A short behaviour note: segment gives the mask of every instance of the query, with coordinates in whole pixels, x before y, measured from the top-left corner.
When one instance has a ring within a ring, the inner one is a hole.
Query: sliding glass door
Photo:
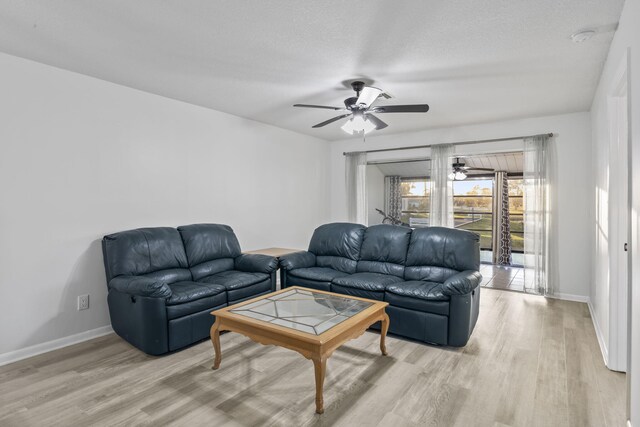
[[[464,180],[453,182],[453,193],[454,227],[475,232],[480,235],[480,247],[483,252],[482,260],[491,262],[493,223],[493,203],[494,179],[490,174],[477,177],[471,176]],[[401,178],[401,221],[414,228],[429,226],[429,210],[430,184],[427,177]],[[524,247],[524,227],[523,223],[524,207],[523,179],[517,175],[509,178],[509,213],[513,260],[513,264],[522,266]]]
[[[454,227],[467,230],[472,231],[480,235],[480,246],[481,250],[492,251],[492,220],[493,179],[487,178],[473,178],[469,177],[463,181],[453,181]]]

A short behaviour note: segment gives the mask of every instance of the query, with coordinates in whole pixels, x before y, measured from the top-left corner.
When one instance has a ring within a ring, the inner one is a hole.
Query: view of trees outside
[[[402,179],[401,184],[402,203],[401,212],[401,220],[405,223],[415,226],[419,224],[428,225],[430,199],[429,197],[430,193],[429,182],[424,178],[418,178],[416,179]]]
[[[465,181],[453,181],[454,201],[454,227],[473,231],[479,234],[481,239],[481,249],[492,250],[492,214],[493,180],[485,178],[475,179],[468,177]],[[429,182],[425,178],[407,179],[401,181],[402,207],[401,220],[414,227],[428,225],[430,196]],[[510,220],[512,244],[512,251],[519,252],[524,250],[523,237],[523,179],[509,179],[509,188]]]

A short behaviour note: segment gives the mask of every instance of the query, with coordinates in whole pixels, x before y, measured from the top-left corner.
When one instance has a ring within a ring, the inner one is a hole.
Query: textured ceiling
[[[425,114],[380,114],[390,127],[377,133],[394,133],[428,128],[588,110],[612,36],[611,27],[619,18],[623,0],[531,0],[315,1],[186,1],[118,0],[92,1],[4,0],[0,5],[0,51],[147,91],[331,140],[345,138],[337,122],[322,129],[310,129],[312,125],[336,115],[330,110],[306,110],[290,107],[295,103],[340,105],[343,99],[353,94],[343,83],[362,76],[395,96],[379,104],[430,103],[431,111]],[[569,35],[585,27],[603,29],[589,42],[572,44]]]

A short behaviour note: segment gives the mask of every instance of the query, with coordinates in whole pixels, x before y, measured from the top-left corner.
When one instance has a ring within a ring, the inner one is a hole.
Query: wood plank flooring
[[[174,354],[154,358],[138,351],[113,334],[12,364],[0,368],[0,426],[105,425],[350,426],[624,426],[625,375],[609,371],[603,364],[587,305],[486,288],[482,290],[480,320],[467,347],[459,349],[429,346],[390,336],[387,341],[389,357],[379,355],[379,334],[370,332],[340,348],[328,361],[325,385],[325,414],[315,415],[313,363],[286,349],[262,346],[232,332],[221,336],[223,359],[219,371],[211,371],[213,353],[211,343],[206,341]]]

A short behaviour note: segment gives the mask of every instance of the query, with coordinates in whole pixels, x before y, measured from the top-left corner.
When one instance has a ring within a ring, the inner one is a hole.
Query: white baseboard
[[[570,294],[560,293],[556,293],[552,295],[547,295],[547,297],[557,299],[577,302],[588,303],[589,301],[589,297],[587,296]]]
[[[114,332],[110,324],[109,325],[76,334],[42,343],[1,354],[0,355],[0,366],[1,366],[34,356],[64,347],[68,346],[109,334]]]
[[[608,350],[603,338],[602,332],[600,327],[593,307],[590,300],[587,302],[590,314],[594,327],[596,335],[605,365],[608,367]]]

